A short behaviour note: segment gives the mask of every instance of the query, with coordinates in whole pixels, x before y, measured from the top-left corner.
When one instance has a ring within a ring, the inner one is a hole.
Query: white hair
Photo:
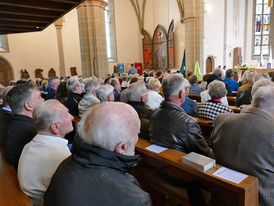
[[[145,95],[147,91],[147,89],[144,83],[145,82],[135,82],[131,84],[130,85],[128,88],[127,93],[128,101],[132,101],[139,102],[141,101],[141,97]]]
[[[273,86],[274,84],[271,80],[264,78],[261,79],[255,82],[253,86],[252,85],[251,96],[253,97],[255,93],[256,93],[258,89],[264,86]]]
[[[41,103],[36,106],[33,112],[33,119],[35,127],[37,130],[38,131],[47,131],[50,129],[50,125],[55,122],[60,122],[60,114],[61,116],[60,110],[56,109],[55,109],[57,105],[62,104],[57,100],[51,99]]]
[[[73,92],[75,88],[75,87],[80,86],[80,84],[79,80],[77,76],[74,76],[70,77],[70,78],[67,83],[66,86],[69,92]]]
[[[181,90],[184,94],[185,92],[185,80],[181,73],[179,74],[175,73],[177,74],[172,74],[165,78],[163,82],[162,88],[163,92],[163,96],[164,96],[166,101],[168,101],[171,96],[173,96],[178,95]]]
[[[90,94],[94,91],[98,89],[100,86],[99,82],[97,80],[90,78],[85,81],[85,86],[84,88],[86,92]]]
[[[160,82],[157,78],[151,77],[150,78],[148,83],[148,87],[150,90],[154,90],[156,86],[157,87],[160,88],[161,87],[161,83]]]
[[[227,90],[226,90],[224,82],[223,82],[219,80],[215,80],[211,82],[208,86],[208,94],[209,94],[211,98],[215,98],[219,99],[223,97],[227,94]]]
[[[110,151],[114,151],[116,145],[123,141],[131,145],[134,133],[138,132],[140,128],[140,122],[138,116],[136,112],[132,107],[128,105],[123,103],[119,103],[115,102],[115,103],[96,105],[93,109],[88,111],[77,125],[79,137],[86,143],[90,145],[96,146]],[[111,106],[112,112],[101,106],[107,106]],[[136,113],[135,118],[131,118],[133,112]],[[123,104],[123,107],[120,105]]]
[[[103,101],[109,101],[108,97],[113,93],[114,87],[108,84],[104,85],[98,88],[96,91],[97,98],[102,102]]]
[[[253,107],[262,109],[263,110],[267,111],[273,114],[274,114],[274,103],[273,105],[274,99],[274,86],[272,85],[267,85],[269,86],[264,86],[259,88],[255,93],[252,100],[252,103],[251,103]]]
[[[265,73],[258,73],[256,74],[255,74],[254,78],[254,82],[258,81],[259,80],[264,78],[269,79],[270,78],[269,74]]]

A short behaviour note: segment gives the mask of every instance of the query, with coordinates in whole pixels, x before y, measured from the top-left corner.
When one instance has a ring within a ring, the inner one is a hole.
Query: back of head
[[[134,149],[140,129],[140,121],[137,112],[130,106],[124,103],[111,102],[107,104],[96,105],[91,111],[88,111],[78,124],[78,133],[80,138],[86,143],[90,145],[96,146],[110,151],[114,151],[118,143],[125,142],[127,145],[128,149],[126,153],[128,155],[134,155]]]
[[[86,80],[85,85],[85,87],[84,88],[87,93],[91,93],[99,88],[100,86],[99,82],[97,80],[93,79],[89,78],[91,79]]]
[[[189,80],[190,84],[193,84],[197,83],[198,79],[196,75],[191,75],[188,80]]]
[[[156,86],[157,87],[160,88],[161,86],[161,84],[159,80],[155,78],[152,77],[152,79],[151,77],[148,83],[148,87],[150,90],[154,90]]]
[[[130,84],[130,86],[129,86],[127,91],[128,101],[142,102],[141,101],[141,97],[145,95],[146,95],[147,90],[145,85],[144,82],[137,82]]]
[[[223,72],[222,74],[221,66],[217,66],[219,67],[213,71],[213,74],[217,75],[219,78],[222,78]]]
[[[105,84],[107,85],[104,85],[97,89],[96,92],[97,97],[101,102],[104,101],[109,101],[108,96],[112,94],[113,94],[113,90],[114,90],[113,86],[109,85],[110,84]]]
[[[218,80],[215,80],[211,82],[208,86],[208,93],[212,99],[213,98],[219,99],[223,97],[227,94],[227,89],[226,91],[225,85],[222,81]]]
[[[26,83],[22,84],[20,84],[12,88],[9,92],[8,104],[9,104],[12,110],[15,114],[19,114],[23,112],[24,110],[24,106],[25,102],[30,101],[31,101],[32,93],[38,89],[34,86],[34,85]]]
[[[70,93],[74,92],[75,87],[80,86],[80,83],[77,76],[73,76],[72,78],[71,76],[66,85],[69,92],[72,92]]]
[[[273,86],[274,84],[271,80],[265,78],[261,78],[263,79],[260,79],[253,84],[251,92],[252,97],[253,97],[255,93],[256,93],[259,88],[266,86]]]
[[[185,84],[184,79],[182,75],[177,73],[176,74],[172,74],[168,76],[168,77],[164,79],[162,86],[163,95],[166,101],[168,101],[169,100],[171,96],[178,95],[181,89],[184,93],[185,91]]]
[[[210,84],[212,81],[217,80],[220,78],[215,74],[209,74],[207,77],[206,82],[207,80],[207,84]]]
[[[112,78],[109,80],[109,84],[114,87],[118,84],[117,78]]]
[[[9,86],[5,88],[2,92],[3,106],[9,106],[8,102],[9,96],[8,94],[9,92],[13,87],[14,86]]]
[[[58,100],[50,99],[52,100],[48,100],[36,106],[33,112],[33,118],[34,124],[38,132],[39,131],[49,131],[50,129],[50,125],[55,122],[60,122],[61,120],[60,121],[61,110],[57,107],[64,107]]]
[[[258,73],[256,74],[255,74],[253,79],[254,81],[254,83],[261,79],[269,79],[269,77],[270,79],[269,74],[265,73]]]
[[[233,77],[234,73],[233,69],[229,69],[227,70],[226,71],[226,78],[231,79]]]
[[[267,86],[263,86],[258,89],[253,96],[252,103],[252,107],[261,109],[268,112],[272,114],[272,117],[274,117],[274,103],[273,105],[274,99],[274,87],[273,85],[269,85]]]
[[[66,86],[67,82],[62,82],[58,87],[55,95],[55,99],[60,100],[63,98],[68,97],[69,93]]]
[[[246,76],[246,81],[249,82],[254,82],[254,77],[256,73],[252,71],[250,72],[248,72]]]

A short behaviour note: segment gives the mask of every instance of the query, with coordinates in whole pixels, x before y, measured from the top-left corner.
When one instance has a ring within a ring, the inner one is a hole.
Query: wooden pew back
[[[162,170],[179,178],[185,181],[197,181],[202,184],[203,188],[215,195],[227,201],[232,204],[240,206],[257,206],[259,201],[258,200],[258,179],[254,177],[250,176],[243,180],[240,184],[236,184],[217,177],[213,175],[216,170],[222,166],[216,165],[217,166],[205,172],[201,172],[190,167],[186,165],[181,162],[181,157],[187,154],[172,149],[168,149],[158,154],[153,152],[146,149],[144,149],[152,144],[148,141],[140,138],[136,146],[136,150],[142,157],[144,162],[151,165],[159,170]]]
[[[0,205],[15,206],[19,206],[17,205],[24,206],[32,206],[32,204],[30,200],[27,195],[24,194],[20,188],[16,173],[13,167],[6,162],[5,156],[5,152],[3,148],[0,148]]]

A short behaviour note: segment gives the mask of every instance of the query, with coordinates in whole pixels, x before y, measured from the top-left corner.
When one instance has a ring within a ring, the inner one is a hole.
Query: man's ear
[[[25,110],[29,111],[33,111],[32,106],[30,102],[25,102],[24,105]]]
[[[141,96],[141,98],[140,98],[142,103],[145,103],[145,96]]]
[[[179,92],[179,98],[181,99],[184,94],[184,93],[181,89]]]
[[[59,133],[59,124],[55,123],[52,123],[50,126],[50,130],[52,134],[53,132],[53,134],[58,135]]]
[[[123,141],[119,143],[115,146],[114,151],[115,153],[125,155],[126,153],[126,148],[127,150],[126,143]]]

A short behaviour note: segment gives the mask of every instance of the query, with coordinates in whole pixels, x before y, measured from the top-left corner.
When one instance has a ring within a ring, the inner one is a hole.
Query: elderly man
[[[229,88],[230,87],[232,91],[238,91],[239,83],[235,81],[232,79],[234,75],[234,73],[233,69],[229,69],[226,71],[226,75],[224,81],[228,86],[229,84]]]
[[[148,139],[149,135],[148,131],[149,123],[149,122],[154,111],[150,107],[146,106],[146,104],[148,100],[148,94],[147,89],[144,83],[142,82],[136,82],[129,85],[127,92],[128,101],[127,103],[133,107],[137,112],[141,121],[141,130],[139,135],[140,137]]]
[[[203,136],[202,135],[201,130],[196,120],[187,115],[184,111],[180,106],[185,100],[185,81],[181,74],[173,74],[164,79],[162,88],[163,90],[163,95],[165,99],[161,104],[160,109],[155,111],[151,118],[149,129],[150,137],[150,141],[161,146],[175,149],[187,153],[191,152],[195,152],[212,157],[213,155],[212,151],[207,144]]]
[[[78,116],[79,114],[78,105],[82,98],[81,94],[82,92],[82,88],[77,76],[73,76],[75,77],[71,77],[67,83],[67,88],[70,93],[67,100],[66,99],[65,106],[69,109],[69,113],[74,116]]]
[[[114,95],[113,90],[114,90],[113,86],[107,84],[102,86],[96,90],[96,94],[101,103],[101,104],[107,102],[113,102],[114,100]]]
[[[33,140],[26,145],[23,150],[19,161],[18,170],[18,178],[20,186],[24,193],[30,197],[34,205],[38,206],[43,205],[43,197],[52,177],[60,163],[71,154],[67,146],[68,141],[62,137],[73,130],[72,122],[73,116],[68,113],[68,109],[57,100],[49,100],[42,103],[36,107],[33,113],[33,119],[35,127],[39,133],[33,138]]]
[[[113,78],[109,80],[110,86],[111,84],[114,88],[114,92],[113,90],[114,94],[114,101],[120,101],[120,97],[121,85],[118,79],[119,78]]]
[[[74,144],[73,155],[62,162],[54,175],[45,195],[45,206],[56,206],[95,205],[151,205],[150,198],[148,194],[141,190],[135,178],[126,172],[138,162],[140,156],[134,156],[135,145],[138,140],[138,135],[140,128],[140,122],[136,111],[131,107],[124,103],[110,102],[111,103],[97,105],[80,121],[78,131],[80,138]]]
[[[183,80],[185,81],[185,100],[183,104],[182,103],[181,107],[188,115],[192,116],[196,116],[197,114],[197,105],[196,101],[193,100],[188,97],[190,90],[190,85],[188,80],[187,79]]]
[[[251,87],[252,87],[254,81],[254,77],[256,73],[252,71],[249,72],[250,71],[245,71],[249,73],[247,73],[246,77],[246,81],[247,83],[239,87],[238,90],[239,94],[238,94],[239,96],[240,92],[244,91]]]
[[[12,117],[12,111],[9,105],[7,99],[8,101],[8,93],[13,87],[14,86],[9,86],[5,88],[2,93],[2,97],[3,101],[2,108],[0,108],[0,146],[4,146],[8,135],[8,131],[10,123],[11,123]]]
[[[54,99],[55,94],[59,85],[60,85],[60,81],[59,78],[55,77],[51,78],[50,78],[48,83],[50,88],[46,96],[46,100],[50,99]]]
[[[84,86],[86,93],[85,95],[79,103],[78,105],[79,113],[80,115],[84,113],[90,108],[96,105],[96,104],[100,104],[100,100],[98,99],[96,95],[96,91],[100,86],[99,82],[95,79],[88,79],[85,83],[85,88]]]
[[[253,96],[251,107],[245,111],[239,114],[221,114],[217,116],[215,126],[211,136],[214,154],[216,159],[219,164],[256,177],[259,179],[259,197],[260,205],[269,206],[274,206],[274,158],[274,151],[273,147],[274,143],[274,84],[268,86],[264,86],[258,89]]]
[[[32,113],[36,106],[44,101],[41,97],[40,92],[36,87],[30,84],[24,83],[25,84],[20,84],[11,89],[9,92],[8,104],[9,104],[14,114],[12,121],[11,121],[8,133],[8,137],[6,143],[6,152],[7,160],[17,171],[18,162],[22,151],[25,145],[32,140],[32,139],[37,133],[33,123],[32,117]]]

